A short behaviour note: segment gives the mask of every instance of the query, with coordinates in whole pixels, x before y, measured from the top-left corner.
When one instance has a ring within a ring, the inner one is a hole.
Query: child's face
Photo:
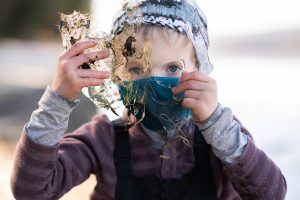
[[[170,29],[162,28],[158,26],[153,26],[144,33],[143,28],[135,34],[136,41],[132,43],[132,47],[135,48],[136,53],[132,56],[128,56],[123,65],[120,66],[116,71],[116,73],[121,80],[135,79],[139,79],[152,76],[173,77],[180,77],[183,70],[190,72],[191,71],[197,70],[196,65],[195,54],[193,46],[185,34],[181,34]],[[127,39],[126,36],[122,38],[122,32],[120,38],[121,44],[125,44]],[[116,52],[116,55],[122,55],[122,52]]]

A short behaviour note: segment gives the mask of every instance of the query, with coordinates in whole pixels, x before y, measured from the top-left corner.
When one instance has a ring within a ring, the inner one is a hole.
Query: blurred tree
[[[0,38],[9,37],[9,38],[32,39],[43,39],[56,38],[60,36],[57,30],[57,26],[55,26],[59,24],[59,17],[58,12],[71,13],[75,10],[78,10],[82,12],[90,12],[90,0],[25,0],[5,0],[1,2],[0,11]]]

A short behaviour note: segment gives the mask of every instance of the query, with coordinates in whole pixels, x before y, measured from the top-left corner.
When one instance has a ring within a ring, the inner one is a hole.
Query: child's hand
[[[84,53],[84,50],[95,46],[98,43],[95,41],[82,41],[75,44],[67,50],[63,52],[59,59],[58,65],[54,79],[50,87],[61,96],[68,100],[73,100],[77,98],[80,92],[83,87],[92,86],[97,86],[103,84],[105,78],[109,78],[109,73],[105,72],[88,69],[80,69],[80,66],[85,63],[105,58],[109,56],[109,51],[98,51],[94,52]]]
[[[187,72],[184,71],[180,79],[180,84],[172,89],[173,93],[176,94],[184,92],[184,98],[182,102],[183,107],[192,109],[194,119],[197,121],[203,121],[207,119],[214,111],[217,107],[218,103],[217,92],[217,86],[216,81],[207,75],[199,71]]]

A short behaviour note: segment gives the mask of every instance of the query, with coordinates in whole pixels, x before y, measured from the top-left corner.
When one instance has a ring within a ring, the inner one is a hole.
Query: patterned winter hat
[[[128,0],[123,3],[123,9],[118,12],[113,22],[111,33],[117,35],[122,32],[124,27],[138,24],[139,23],[147,25],[157,25],[169,28],[181,33],[186,33],[192,42],[194,46],[199,64],[200,64],[200,70],[208,74],[213,70],[213,66],[209,60],[208,53],[209,41],[207,31],[207,21],[204,14],[194,0]]]

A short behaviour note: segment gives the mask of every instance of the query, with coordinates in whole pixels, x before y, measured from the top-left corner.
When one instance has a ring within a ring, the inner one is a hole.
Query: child
[[[116,60],[121,59],[121,64],[114,72],[120,81],[119,90],[123,101],[126,107],[130,122],[135,121],[132,127],[128,126],[128,118],[111,123],[106,116],[95,116],[91,121],[70,134],[63,136],[68,124],[68,116],[78,103],[77,97],[83,87],[101,85],[110,73],[79,68],[82,64],[107,57],[110,52],[100,51],[86,53],[85,50],[95,46],[95,41],[78,42],[60,55],[57,71],[52,84],[46,90],[39,103],[39,108],[33,112],[31,119],[25,127],[17,148],[14,168],[11,180],[12,191],[16,199],[58,199],[72,188],[87,179],[91,173],[96,175],[97,183],[90,199],[230,199],[284,199],[286,192],[286,182],[278,167],[260,150],[256,147],[249,132],[234,118],[231,110],[218,103],[216,81],[207,75],[212,69],[207,54],[208,41],[205,16],[193,1],[183,0],[145,0],[133,5],[129,3],[124,5],[124,9],[131,11],[138,9],[142,15],[142,25],[136,26],[136,33],[128,38],[129,27],[137,22],[129,20],[128,13],[123,11],[115,20],[112,31],[125,48],[115,52]],[[145,51],[146,45],[150,51]]]

